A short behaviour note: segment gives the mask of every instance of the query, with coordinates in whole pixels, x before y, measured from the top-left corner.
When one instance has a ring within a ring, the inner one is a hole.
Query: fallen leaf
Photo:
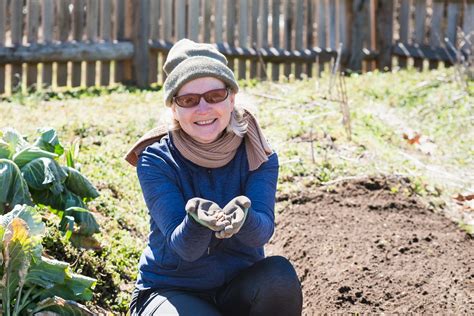
[[[462,206],[465,211],[473,212],[474,210],[474,201],[472,200],[470,201],[468,201],[464,202]]]
[[[454,199],[461,202],[474,200],[474,193],[467,193],[461,194],[459,193],[455,195],[454,194],[453,199]]]
[[[403,137],[408,143],[412,145],[415,144],[419,144],[421,134],[412,130],[407,130],[407,131],[403,133]]]

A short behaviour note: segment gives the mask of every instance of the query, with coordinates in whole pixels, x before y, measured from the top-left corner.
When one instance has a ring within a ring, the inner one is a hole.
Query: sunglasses
[[[177,96],[173,98],[174,102],[179,106],[185,108],[190,108],[196,106],[200,103],[201,97],[209,104],[213,104],[221,102],[227,99],[229,92],[229,88],[225,87],[227,88],[222,88],[208,91],[202,94],[188,94]]]

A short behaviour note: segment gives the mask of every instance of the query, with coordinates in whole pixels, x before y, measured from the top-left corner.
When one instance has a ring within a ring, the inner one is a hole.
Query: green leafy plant
[[[41,312],[52,312],[59,315],[93,315],[85,307],[76,302],[90,300],[92,296],[92,290],[96,283],[95,279],[72,273],[68,263],[48,258],[42,256],[42,238],[45,228],[40,216],[34,207],[17,204],[12,211],[4,215],[0,215],[0,239],[2,239],[0,257],[0,273],[1,277],[0,286],[2,309],[3,315],[8,316],[35,314]]]
[[[59,228],[64,234],[65,238],[72,241],[75,246],[87,248],[99,248],[99,242],[92,236],[100,231],[99,226],[93,215],[86,207],[87,202],[98,197],[99,193],[90,181],[74,168],[74,158],[77,154],[78,148],[77,143],[73,143],[70,149],[65,151],[58,138],[56,131],[51,128],[40,129],[38,137],[33,144],[28,143],[15,129],[6,128],[0,135],[0,214],[8,213],[16,204],[24,204],[31,205],[38,204],[47,206],[51,211],[59,216],[60,220]],[[65,152],[66,166],[61,166],[58,161]]]

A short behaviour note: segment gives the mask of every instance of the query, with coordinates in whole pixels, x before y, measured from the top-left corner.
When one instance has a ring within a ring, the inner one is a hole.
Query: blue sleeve
[[[147,149],[140,156],[137,166],[137,173],[146,204],[149,210],[152,219],[159,229],[165,235],[168,246],[183,259],[187,261],[195,261],[204,254],[208,247],[212,236],[212,231],[198,223],[186,214],[184,198],[179,188],[177,179],[173,172],[172,168],[167,161],[151,150]]]
[[[251,200],[251,206],[249,210],[244,224],[239,232],[235,236],[243,243],[252,247],[260,247],[266,244],[270,239],[273,234],[275,225],[274,220],[274,214],[275,198],[279,167],[277,154],[273,153],[267,162],[263,164],[256,170],[251,172],[247,181],[244,194]]]

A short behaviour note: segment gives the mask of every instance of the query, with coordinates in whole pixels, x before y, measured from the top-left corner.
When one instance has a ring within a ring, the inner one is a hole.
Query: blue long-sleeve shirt
[[[263,245],[268,242],[274,232],[274,213],[275,197],[278,173],[278,160],[276,152],[270,155],[268,161],[264,163],[255,171],[250,172],[244,143],[239,147],[235,156],[227,165],[219,168],[207,168],[201,167],[184,158],[174,146],[168,135],[160,141],[146,148],[140,156],[137,165],[137,173],[150,215],[150,229],[149,242],[140,259],[137,285],[138,289],[165,288],[210,289],[221,286],[232,278],[241,270],[264,258]],[[185,207],[188,200],[194,197],[199,197],[213,201],[223,208],[230,200],[239,195],[246,195],[252,203],[244,224],[238,233],[227,239],[217,239],[212,231],[196,222],[186,214]]]

